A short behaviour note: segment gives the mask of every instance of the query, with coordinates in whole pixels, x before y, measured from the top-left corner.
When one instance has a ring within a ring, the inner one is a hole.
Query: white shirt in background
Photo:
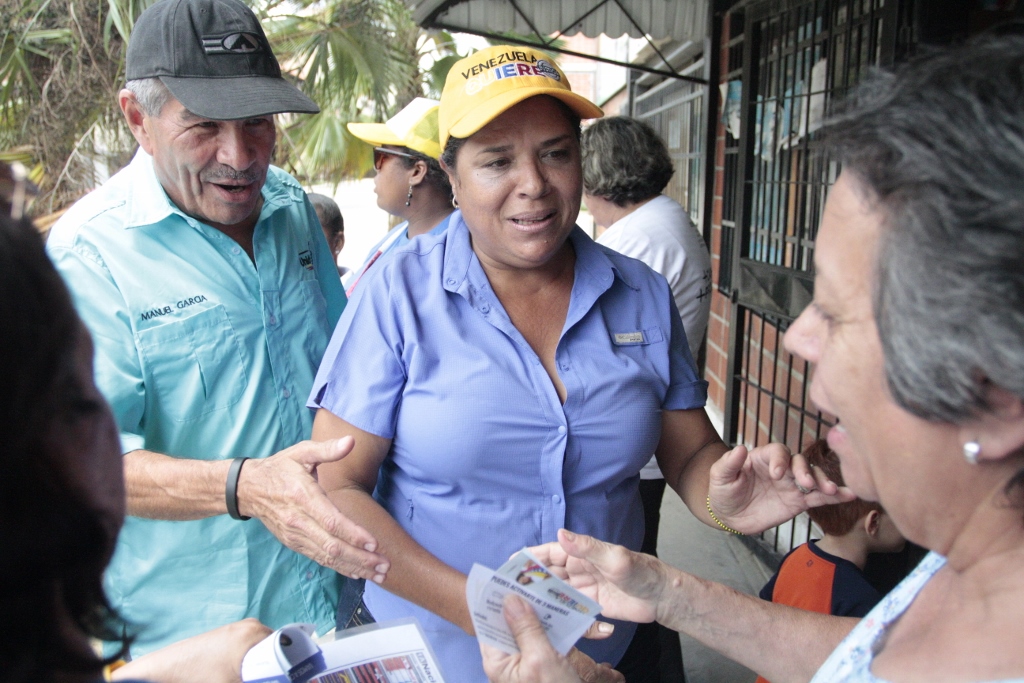
[[[640,260],[665,277],[669,284],[684,327],[691,353],[695,360],[706,335],[710,311],[711,293],[711,266],[709,253],[703,239],[691,222],[688,214],[679,203],[664,195],[659,195],[639,207],[607,228],[596,241],[623,254]],[[653,457],[640,473],[642,479],[664,478]]]

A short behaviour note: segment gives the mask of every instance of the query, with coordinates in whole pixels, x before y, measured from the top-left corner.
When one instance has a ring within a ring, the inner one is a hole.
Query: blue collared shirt
[[[169,199],[155,176],[151,157],[140,150],[129,166],[79,202],[52,228],[47,249],[75,297],[77,309],[94,338],[96,380],[118,419],[124,453],[141,448],[181,458],[219,460],[242,456],[263,458],[310,436],[311,418],[303,404],[332,328],[345,306],[345,297],[315,213],[295,179],[272,167],[262,191],[264,203],[253,237],[255,265],[237,243],[223,233],[182,213]],[[131,623],[143,628],[133,647],[133,656],[244,617],[255,616],[273,629],[295,621],[313,622],[321,633],[333,627],[339,580],[337,574],[283,547],[258,520],[240,522],[223,515],[192,521],[159,521],[128,516],[105,581],[113,605]]]
[[[510,321],[474,253],[460,212],[454,213],[446,234],[421,238],[395,254],[365,286],[341,318],[315,381],[310,407],[322,407],[363,430],[392,440],[391,450],[380,471],[374,496],[418,543],[449,565],[467,574],[474,561],[496,569],[517,549],[554,540],[561,527],[638,549],[644,533],[637,475],[660,440],[662,410],[699,408],[705,404],[707,383],[697,378],[683,329],[666,281],[643,264],[598,245],[577,228],[570,237],[576,253],[575,277],[565,326],[554,357],[568,396],[563,406],[537,354]],[[364,600],[377,620],[414,615],[423,624],[448,679],[467,683],[485,680],[476,640],[450,623],[369,583]],[[610,640],[588,642],[581,647],[599,661],[618,661],[634,630],[622,624]]]

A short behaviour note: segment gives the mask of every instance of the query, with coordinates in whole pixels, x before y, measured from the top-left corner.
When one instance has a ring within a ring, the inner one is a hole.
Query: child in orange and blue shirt
[[[838,616],[864,617],[883,596],[864,577],[863,570],[869,553],[901,551],[905,542],[903,537],[880,505],[858,499],[850,502],[813,508],[808,511],[810,518],[822,529],[823,537],[795,548],[784,558],[778,571],[759,593],[762,599],[811,611]],[[808,463],[823,470],[828,478],[840,485],[844,485],[837,456],[829,449],[825,440],[819,439],[803,451]],[[769,683],[760,676],[757,683]]]

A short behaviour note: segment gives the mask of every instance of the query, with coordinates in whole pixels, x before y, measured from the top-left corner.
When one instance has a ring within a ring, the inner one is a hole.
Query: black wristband
[[[231,518],[242,521],[251,519],[249,517],[240,515],[238,505],[237,490],[240,472],[243,464],[249,458],[243,457],[233,459],[228,472],[225,491],[225,500],[228,513]]]

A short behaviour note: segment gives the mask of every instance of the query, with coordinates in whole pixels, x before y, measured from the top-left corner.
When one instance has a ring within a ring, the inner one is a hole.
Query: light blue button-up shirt
[[[237,243],[223,233],[182,213],[168,198],[156,178],[151,157],[140,150],[130,165],[72,207],[52,229],[47,249],[73,293],[77,308],[94,338],[96,380],[119,422],[124,453],[142,448],[177,457],[204,460],[265,457],[310,436],[312,418],[303,403],[333,327],[345,305],[345,297],[313,208],[294,179],[272,167],[263,190],[264,204],[253,237],[255,265]],[[237,521],[224,515],[191,521],[164,521],[127,517],[105,581],[113,605],[131,623],[143,628],[132,650],[134,656],[243,617],[254,616],[273,628],[295,621],[313,622],[322,633],[334,626],[339,576],[282,546],[258,520]]]
[[[467,574],[475,561],[495,569],[519,548],[554,540],[560,526],[638,549],[643,536],[643,516],[638,490],[638,474],[660,439],[662,410],[698,408],[706,402],[706,383],[697,378],[682,326],[666,281],[642,263],[597,245],[578,228],[570,235],[576,254],[575,276],[566,322],[554,356],[567,396],[564,406],[536,353],[510,321],[474,253],[460,212],[454,213],[446,234],[419,238],[395,254],[355,297],[338,325],[316,379],[309,405],[321,406],[359,428],[392,440],[391,450],[380,471],[375,497],[419,544],[449,565]],[[414,615],[424,625],[448,681],[485,681],[477,641],[452,624],[374,585],[367,584],[365,602],[377,620]],[[634,632],[623,623],[609,641],[588,641],[580,646],[598,661],[617,662]]]

